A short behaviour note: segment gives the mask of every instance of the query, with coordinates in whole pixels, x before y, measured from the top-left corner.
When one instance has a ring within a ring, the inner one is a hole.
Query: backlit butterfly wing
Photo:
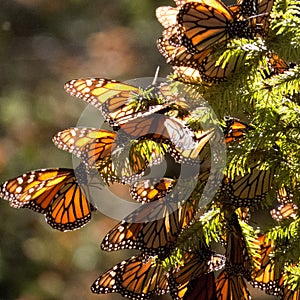
[[[272,10],[274,2],[276,2],[273,0],[258,0],[258,15],[256,18],[256,23],[258,24],[259,28],[259,34],[260,32],[262,36],[266,36],[268,32],[270,19],[270,14]]]
[[[110,156],[115,147],[115,141],[117,134],[114,132],[106,130],[93,128],[75,128],[70,128],[60,132],[55,135],[52,140],[57,147],[63,150],[71,153],[80,159],[85,163],[88,168],[93,168],[98,161]]]
[[[217,300],[216,290],[215,277],[213,272],[210,273],[201,275],[201,276],[190,281],[185,288],[185,291],[182,293],[180,290],[179,295],[180,295],[184,293],[184,297],[180,297],[184,300]]]
[[[93,128],[70,128],[58,133],[54,136],[53,141],[58,148],[70,152],[80,159],[90,168],[96,168],[103,179],[109,182],[127,182],[131,176],[133,176],[132,181],[138,178],[141,173],[150,165],[160,163],[160,155],[164,150],[161,146],[151,141],[143,141],[132,143],[127,154],[121,140],[118,145],[118,134],[115,132]],[[119,157],[113,154],[116,149],[121,149],[125,155],[129,154],[125,157]],[[158,150],[156,156],[153,151]]]
[[[253,24],[251,25],[257,27],[255,28],[256,34],[263,36],[263,37],[267,35],[269,26],[269,22],[270,14],[272,10],[274,2],[274,0],[238,0],[237,3],[240,8],[238,15],[245,18],[250,17]]]
[[[230,38],[239,37],[250,37],[251,33],[247,21],[235,19],[233,13],[222,2],[215,0],[207,0],[200,3],[192,2],[187,3],[182,6],[177,16],[177,21],[184,29],[184,33],[187,41],[183,41],[183,45],[189,48],[189,42],[199,51],[204,51],[219,45],[219,44],[228,42]]]
[[[285,219],[292,218],[296,218],[296,217],[298,213],[298,207],[296,204],[292,203],[284,203],[286,204],[281,204],[276,208],[271,210],[270,213],[273,219],[277,221],[281,221]]]
[[[130,121],[123,125],[119,131],[120,135],[127,135],[127,138],[140,140],[147,139],[167,144],[171,155],[177,159],[184,156],[181,154],[186,151],[190,154],[196,147],[199,152],[201,147],[205,145],[204,140],[208,139],[208,131],[202,134],[207,138],[195,140],[195,133],[191,130],[182,122],[175,118],[174,118],[159,114],[147,116],[142,118],[138,118]]]
[[[142,180],[135,183],[130,187],[130,194],[134,200],[139,202],[144,203],[155,201],[163,197],[168,193],[170,192],[173,187],[176,183],[175,179],[168,178],[164,177],[166,178],[157,179],[155,178]]]
[[[200,253],[189,252],[185,253],[184,260],[184,264],[174,269],[171,273],[169,277],[169,282],[171,293],[173,299],[198,299],[200,300],[215,299],[211,297],[215,294],[215,290],[209,290],[201,284],[201,279],[210,284],[214,287],[215,285],[210,280],[215,277],[208,274],[213,274],[213,271],[217,271],[224,267],[225,263],[225,257],[221,255],[215,254],[207,249],[203,249]],[[198,294],[200,298],[193,298],[191,297],[196,294]],[[204,290],[200,291],[199,284]],[[209,298],[204,298],[205,295]]]
[[[279,295],[280,291],[279,283],[283,269],[283,267],[281,263],[273,258],[272,255],[274,253],[276,245],[269,239],[264,235],[260,235],[256,240],[257,245],[259,246],[259,250],[257,252],[260,256],[259,258],[255,258],[256,262],[255,263],[255,268],[251,275],[252,279],[251,283],[255,288],[259,288],[263,290],[268,294],[273,295]]]
[[[81,186],[86,185],[85,173],[81,170],[83,166],[79,166],[77,170],[59,168],[35,170],[3,183],[0,187],[0,196],[9,202],[12,207],[19,208],[28,208],[34,211],[44,214],[46,218],[46,222],[52,227],[62,231],[73,230],[81,227],[91,220],[91,213],[95,208],[86,197]]]
[[[193,68],[187,67],[182,67],[174,66],[173,69],[174,73],[173,73],[175,81],[176,80],[177,80],[189,83],[196,84],[200,83],[202,80],[201,75],[199,71]]]
[[[274,172],[271,170],[260,170],[257,165],[250,167],[250,172],[245,173],[244,176],[240,175],[235,176],[232,180],[227,177],[225,177],[223,181],[223,185],[221,191],[231,200],[233,205],[237,207],[252,206],[258,204],[265,196],[271,189],[274,175]]]
[[[227,62],[223,63],[221,62],[217,65],[218,56],[214,55],[211,49],[199,52],[190,52],[185,46],[179,45],[181,46],[172,45],[169,39],[164,37],[157,40],[157,45],[160,52],[165,58],[167,62],[173,66],[176,75],[188,81],[188,82],[197,83],[204,81],[209,83],[212,82],[220,82],[225,80],[232,74],[238,71],[240,67],[243,63],[244,55],[233,57]]]
[[[179,209],[177,203],[171,202],[167,203],[167,201],[163,202],[160,199],[151,203],[152,206],[149,208],[148,203],[143,204],[138,210],[133,212],[129,216],[114,227],[105,237],[102,242],[101,247],[103,250],[110,251],[114,251],[122,249],[135,249],[142,250],[145,255],[158,255],[162,257],[166,256],[174,246],[178,236],[182,230],[188,226],[193,219],[197,211],[197,200],[187,200]],[[147,221],[147,220],[155,219],[152,221]]]
[[[114,80],[98,78],[89,78],[85,79],[75,79],[70,81],[65,84],[65,90],[71,95],[79,98],[92,105],[96,108],[101,111],[105,118],[110,124],[112,126],[118,126],[126,122],[131,119],[160,110],[164,107],[158,104],[158,97],[147,98],[144,91],[143,91],[137,87]],[[138,105],[133,105],[134,100],[138,100]]]
[[[225,255],[227,259],[226,269],[230,274],[243,275],[245,278],[250,279],[250,272],[251,266],[249,254],[248,254],[246,242],[240,225],[236,214],[233,214],[231,218],[228,222],[228,225],[226,241],[226,250]]]
[[[251,299],[249,291],[248,291],[246,283],[243,277],[244,276],[239,275],[231,274],[225,269],[219,275],[216,281],[217,299],[220,300],[238,299],[243,300],[249,300]]]
[[[142,300],[148,300],[153,299],[154,296],[164,294],[168,291],[167,273],[157,261],[156,263],[152,257],[151,257],[146,260],[143,257],[135,256],[126,260],[125,260],[102,275],[94,282],[91,288],[92,292],[100,294],[113,293],[119,293],[123,296],[131,299]]]
[[[162,25],[165,28],[176,25],[177,21],[177,15],[179,10],[180,9],[176,7],[176,8],[169,6],[161,6],[156,9],[156,16],[158,20]]]
[[[292,289],[289,285],[285,284],[285,279],[286,275],[285,274],[280,278],[279,285],[281,287],[281,291],[279,295],[279,299],[284,300],[299,300],[300,298],[300,288],[298,285],[296,288]]]
[[[243,138],[245,134],[249,129],[249,125],[236,118],[230,117],[225,117],[226,126],[224,129],[225,143],[229,143],[233,141],[239,140]]]

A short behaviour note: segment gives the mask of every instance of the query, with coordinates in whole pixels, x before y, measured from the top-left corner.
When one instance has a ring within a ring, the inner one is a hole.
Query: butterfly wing
[[[60,132],[55,135],[52,140],[57,147],[63,150],[71,153],[80,159],[90,168],[95,167],[97,161],[110,157],[113,150],[115,146],[116,133],[111,131],[106,130],[102,130],[94,128],[75,128],[70,128]]]
[[[8,181],[1,185],[0,190],[0,196],[9,201],[10,205],[17,208],[27,208],[45,215],[47,223],[54,228],[62,231],[73,230],[81,227],[91,220],[91,212],[95,209],[86,197],[78,183],[78,179],[72,169],[55,168],[53,169],[44,169],[32,171],[14,179]]]
[[[199,51],[210,49],[222,43],[226,43],[230,38],[237,37],[246,37],[250,35],[247,22],[235,20],[233,15],[229,8],[226,7],[221,1],[211,0],[207,0],[200,3],[192,2],[187,3],[182,6],[177,16],[178,23],[184,28],[184,33],[187,41],[183,41],[183,45],[189,48],[189,42]]]
[[[256,164],[249,169],[251,170],[243,175],[238,175],[231,179],[225,177],[223,181],[223,185],[221,191],[225,193],[228,198],[232,201],[233,205],[238,207],[251,206],[255,205],[260,202],[271,189],[274,175],[274,172],[271,170],[260,170]]]
[[[216,281],[216,289],[217,299],[219,300],[238,299],[249,300],[251,299],[249,291],[248,291],[246,283],[243,277],[240,275],[230,274],[225,268],[219,275]]]
[[[91,288],[92,292],[100,294],[111,293],[119,293],[123,296],[131,299],[150,300],[156,295],[160,295],[168,292],[167,272],[162,267],[159,263],[155,263],[152,257],[151,257],[146,260],[143,257],[135,256],[120,263],[99,277],[93,284]]]
[[[143,205],[136,211],[131,214],[124,220],[118,224],[107,234],[102,242],[101,247],[104,250],[109,251],[113,251],[121,249],[135,249],[142,250],[144,254],[164,256],[170,252],[178,236],[183,229],[186,228],[193,219],[197,209],[196,205],[197,201],[193,200],[186,201],[183,205],[176,209],[177,204],[168,203],[158,200],[151,203],[151,210],[147,203]],[[147,220],[155,219],[152,221],[147,221]]]
[[[70,81],[65,84],[65,90],[71,95],[79,98],[92,105],[96,108],[101,111],[105,119],[108,121],[111,126],[116,127],[127,122],[129,120],[155,112],[164,108],[168,103],[159,106],[159,97],[150,93],[151,87],[147,92],[137,87],[114,80],[99,78],[87,78],[85,79],[75,79]]]
[[[167,177],[159,179],[159,180],[155,178],[143,180],[137,182],[133,184],[130,188],[130,193],[132,197],[134,200],[139,202],[144,203],[155,201],[163,197],[169,192],[170,192],[173,187],[176,183],[176,179],[166,178]]]
[[[249,130],[249,125],[236,118],[229,117],[225,117],[226,126],[224,129],[224,133],[225,141],[226,143],[230,143],[230,142],[242,139],[247,131]]]

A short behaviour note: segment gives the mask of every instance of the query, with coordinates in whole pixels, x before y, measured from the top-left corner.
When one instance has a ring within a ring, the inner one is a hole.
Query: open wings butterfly
[[[240,20],[235,17],[231,10],[220,1],[214,0],[204,0],[199,3],[198,1],[185,3],[181,8],[177,16],[178,24],[183,27],[185,39],[182,44],[189,49],[191,44],[193,48],[192,51],[196,49],[199,51],[203,51],[214,48],[214,47],[227,42],[232,38],[239,37],[251,37],[252,33],[247,20]]]
[[[58,168],[35,170],[22,175],[16,178],[7,181],[0,186],[0,196],[9,202],[12,207],[19,208],[28,208],[32,210],[45,215],[46,221],[50,226],[61,231],[73,230],[81,227],[90,221],[92,211],[96,210],[94,206],[90,203],[91,199],[87,199],[86,195],[83,189],[87,186],[87,181],[85,172],[82,165],[75,170],[71,169]]]

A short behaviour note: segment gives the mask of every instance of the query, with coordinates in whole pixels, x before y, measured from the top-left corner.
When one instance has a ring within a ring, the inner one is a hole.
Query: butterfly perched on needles
[[[260,256],[255,258],[254,268],[251,275],[252,279],[251,283],[255,288],[259,288],[263,290],[268,294],[273,295],[279,295],[281,289],[279,285],[279,282],[282,275],[284,262],[281,261],[275,258],[275,253],[278,247],[276,243],[263,234],[259,234],[255,241],[259,248],[257,252]]]
[[[260,36],[265,37],[268,33],[270,18],[270,14],[273,8],[274,0],[238,0],[237,3],[236,18],[248,18],[249,20],[255,36]]]
[[[293,202],[293,194],[285,187],[281,187],[277,192],[277,199],[279,203],[279,205],[275,208],[270,211],[270,213],[273,219],[277,221],[281,221],[285,219],[291,218],[295,218],[297,216],[298,212],[298,206],[294,203]]]
[[[73,154],[81,160],[89,168],[96,168],[103,179],[108,182],[131,182],[137,179],[149,165],[155,164],[160,162],[160,154],[164,153],[162,146],[150,141],[141,141],[138,143],[130,144],[130,149],[128,151],[128,156],[120,158],[114,156],[113,153],[120,148],[124,152],[122,141],[118,141],[118,134],[115,132],[107,130],[94,128],[79,128],[73,127],[60,132],[53,137],[53,141],[57,147]]]
[[[180,206],[177,201],[173,201],[166,197],[149,203],[145,203],[110,230],[104,238],[101,244],[101,248],[106,251],[114,251],[122,249],[137,249],[142,251],[144,255],[157,255],[160,257],[166,257],[174,247],[178,236],[190,223],[198,210],[197,204],[199,199],[195,198],[191,198],[187,200]]]
[[[62,168],[42,169],[29,172],[3,183],[0,187],[0,195],[3,199],[8,200],[10,205],[15,208],[27,208],[42,214],[44,214],[47,223],[52,227],[61,231],[73,230],[81,227],[90,221],[92,212],[96,210],[95,206],[91,203],[91,199],[86,197],[89,195],[88,190],[88,185],[87,176],[84,165],[79,165],[75,170]]]
[[[169,105],[168,97],[164,97],[159,88],[153,86],[146,90],[143,90],[135,86],[114,80],[99,78],[87,78],[83,79],[73,79],[65,84],[65,90],[71,95],[79,98],[92,105],[100,111],[111,126],[117,128],[128,121],[137,117],[145,116],[163,109]]]
[[[221,198],[223,197],[225,201],[230,200],[233,205],[237,207],[255,206],[261,202],[269,191],[271,190],[274,176],[274,170],[266,170],[260,169],[259,164],[255,163],[250,166],[250,168],[244,174],[236,175],[232,178],[225,176],[222,184],[221,193]]]
[[[237,299],[249,300],[251,299],[250,294],[248,290],[246,282],[242,275],[228,272],[226,269],[221,272],[216,280],[216,299],[220,300]]]
[[[192,279],[208,273],[223,267],[224,263],[224,256],[210,253],[209,257],[204,258],[203,256],[192,253],[185,253],[184,265],[167,272],[163,267],[160,261],[156,260],[152,257],[145,258],[141,256],[135,256],[120,263],[103,274],[94,282],[91,288],[92,292],[100,294],[119,292],[122,296],[134,299],[152,299],[156,295],[162,295],[170,291],[174,299],[181,299],[186,291],[186,287]]]
[[[194,299],[205,300],[213,300],[216,292],[214,281],[214,271],[217,271],[223,268],[225,264],[225,257],[222,255],[214,253],[207,248],[203,248],[198,251],[184,253],[183,259],[183,263],[176,267],[170,272],[169,277],[170,293],[173,299],[181,299],[190,300]],[[195,296],[197,293],[197,299]]]
[[[221,44],[227,43],[232,38],[243,38],[241,37],[252,38],[252,32],[247,20],[237,19],[229,8],[220,1],[214,0],[204,0],[200,2],[188,2],[181,6],[177,18],[178,24],[183,27],[185,40],[184,38],[182,45],[184,46],[192,51],[196,50],[200,52],[209,50]]]

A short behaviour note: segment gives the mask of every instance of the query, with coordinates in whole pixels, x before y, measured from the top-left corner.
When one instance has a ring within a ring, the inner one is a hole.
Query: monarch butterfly
[[[249,125],[236,118],[235,118],[227,116],[225,118],[226,125],[224,129],[224,133],[225,141],[226,144],[236,140],[239,140],[244,137],[245,133],[250,129]]]
[[[236,275],[240,274],[250,280],[250,258],[248,253],[246,244],[244,236],[239,222],[236,214],[234,212],[228,222],[228,227],[226,241],[226,250],[225,255],[227,259],[227,263],[226,267],[228,272]]]
[[[242,175],[237,175],[232,179],[225,176],[224,181],[223,179],[222,187],[220,191],[223,194],[220,196],[224,197],[224,195],[229,198],[233,205],[237,207],[251,206],[255,205],[260,202],[271,189],[273,180],[274,173],[273,170],[260,170],[258,164],[251,165],[250,171]]]
[[[7,181],[0,186],[0,196],[9,202],[12,207],[19,208],[28,208],[32,210],[45,215],[46,221],[50,226],[61,231],[73,230],[81,227],[90,221],[92,211],[95,211],[96,209],[87,198],[83,190],[87,185],[87,179],[83,164],[78,166],[75,170],[62,168],[42,169],[29,172],[18,177]]]
[[[119,133],[124,134],[133,139],[149,139],[158,142],[164,143],[168,145],[170,154],[179,162],[190,162],[196,159],[203,148],[214,134],[214,129],[210,129],[205,131],[200,131],[194,132],[188,128],[185,124],[177,119],[160,114],[156,114],[132,120],[121,126]]]
[[[279,285],[281,287],[281,291],[279,295],[279,298],[283,300],[299,300],[300,298],[300,290],[299,286],[293,289],[287,285],[285,283],[285,279],[286,275],[285,274],[280,278]]]
[[[65,90],[71,95],[79,98],[92,105],[100,111],[111,126],[116,127],[127,122],[129,120],[161,110],[170,104],[168,102],[163,105],[159,104],[159,92],[155,97],[147,96],[146,92],[137,87],[114,80],[99,78],[87,78],[85,79],[75,79],[70,81],[65,84]],[[138,100],[138,104],[134,106],[134,100]]]
[[[201,275],[201,276],[192,280],[187,284],[183,293],[180,290],[179,295],[184,294],[182,299],[185,300],[217,300],[216,290],[215,277],[213,272],[210,273]]]
[[[106,130],[102,130],[94,128],[70,128],[58,133],[53,137],[53,141],[57,147],[73,154],[83,161],[89,168],[96,168],[102,177],[109,182],[121,182],[128,183],[137,179],[150,164],[155,164],[160,162],[159,153],[153,151],[156,149],[163,150],[159,145],[147,142],[133,143],[129,151],[128,156],[121,159],[117,157],[112,158],[112,154],[118,147],[118,136],[116,132]]]
[[[249,291],[248,291],[246,283],[244,279],[241,275],[232,274],[225,269],[221,272],[216,280],[216,289],[217,299],[220,300],[237,299],[246,300],[251,299]]]
[[[124,220],[119,223],[112,229],[108,233],[104,238],[101,244],[101,249],[108,251],[114,251],[122,249],[135,249],[142,250],[145,255],[157,255],[160,257],[165,257],[170,251],[173,248],[178,236],[184,228],[188,226],[193,219],[195,214],[197,211],[197,200],[191,199],[184,202],[184,204],[178,207],[177,203],[170,201],[166,201],[162,202],[160,199],[152,203],[151,209],[149,209],[148,203],[141,206],[138,210],[133,212]]]
[[[259,247],[258,253],[260,256],[259,258],[255,258],[255,264],[256,266],[251,275],[252,279],[251,283],[254,287],[259,288],[263,290],[268,294],[274,295],[278,295],[280,291],[279,282],[282,272],[283,267],[279,261],[271,257],[275,250],[276,246],[273,242],[264,235],[259,235],[256,240],[256,243]]]
[[[172,65],[176,75],[188,82],[197,83],[204,81],[209,83],[214,82],[214,83],[223,81],[236,72],[242,64],[245,55],[240,55],[232,58],[227,62],[224,65],[221,63],[217,65],[218,57],[212,49],[208,49],[200,52],[198,51],[194,52],[189,51],[188,48],[182,45],[178,46],[171,44],[169,38],[164,37],[157,40],[157,46],[159,51],[166,59],[167,63]]]
[[[93,293],[103,294],[110,293],[120,293],[122,296],[133,299],[150,300],[156,295],[164,294],[169,291],[167,277],[167,273],[160,264],[156,263],[152,257],[149,257],[145,262],[145,258],[139,256],[135,256],[126,260],[125,260],[109,270],[98,278],[91,287]]]
[[[196,252],[185,253],[184,258],[184,264],[173,270],[172,271],[169,276],[169,283],[170,287],[171,295],[173,299],[193,299],[206,300],[212,298],[203,298],[206,297],[212,297],[210,295],[214,295],[215,290],[211,290],[206,287],[202,291],[199,289],[199,285],[203,287],[204,286],[200,283],[202,279],[203,281],[212,284],[211,288],[216,286],[210,281],[214,279],[213,272],[219,270],[224,267],[225,263],[225,258],[223,255],[215,254],[207,249],[202,249]],[[199,298],[191,298],[196,292],[199,296]]]
[[[130,193],[133,199],[139,202],[145,203],[147,202],[151,202],[159,199],[164,196],[169,192],[171,191],[172,187],[176,184],[176,180],[175,179],[167,178],[166,177],[159,180],[158,180],[154,178],[145,180],[139,181],[133,184],[130,189]]]
[[[247,20],[240,20],[235,17],[231,10],[220,1],[214,0],[204,0],[199,3],[195,2],[190,2],[186,3],[181,7],[177,17],[178,24],[184,28],[184,34],[183,45],[189,49],[190,44],[199,51],[203,51],[214,48],[214,47],[227,42],[232,38],[237,37],[245,37],[250,38],[252,34]]]
[[[237,3],[240,8],[238,12],[238,15],[244,17],[255,17],[249,19],[255,21],[253,22],[252,22],[251,26],[254,27],[254,31],[255,35],[257,35],[266,36],[268,31],[269,25],[269,20],[270,14],[272,10],[274,2],[274,0],[238,0]]]
[[[282,221],[280,220],[291,218],[295,218],[297,215],[298,211],[298,207],[296,204],[292,203],[282,203],[276,208],[271,210],[270,213],[273,219],[277,221]]]

